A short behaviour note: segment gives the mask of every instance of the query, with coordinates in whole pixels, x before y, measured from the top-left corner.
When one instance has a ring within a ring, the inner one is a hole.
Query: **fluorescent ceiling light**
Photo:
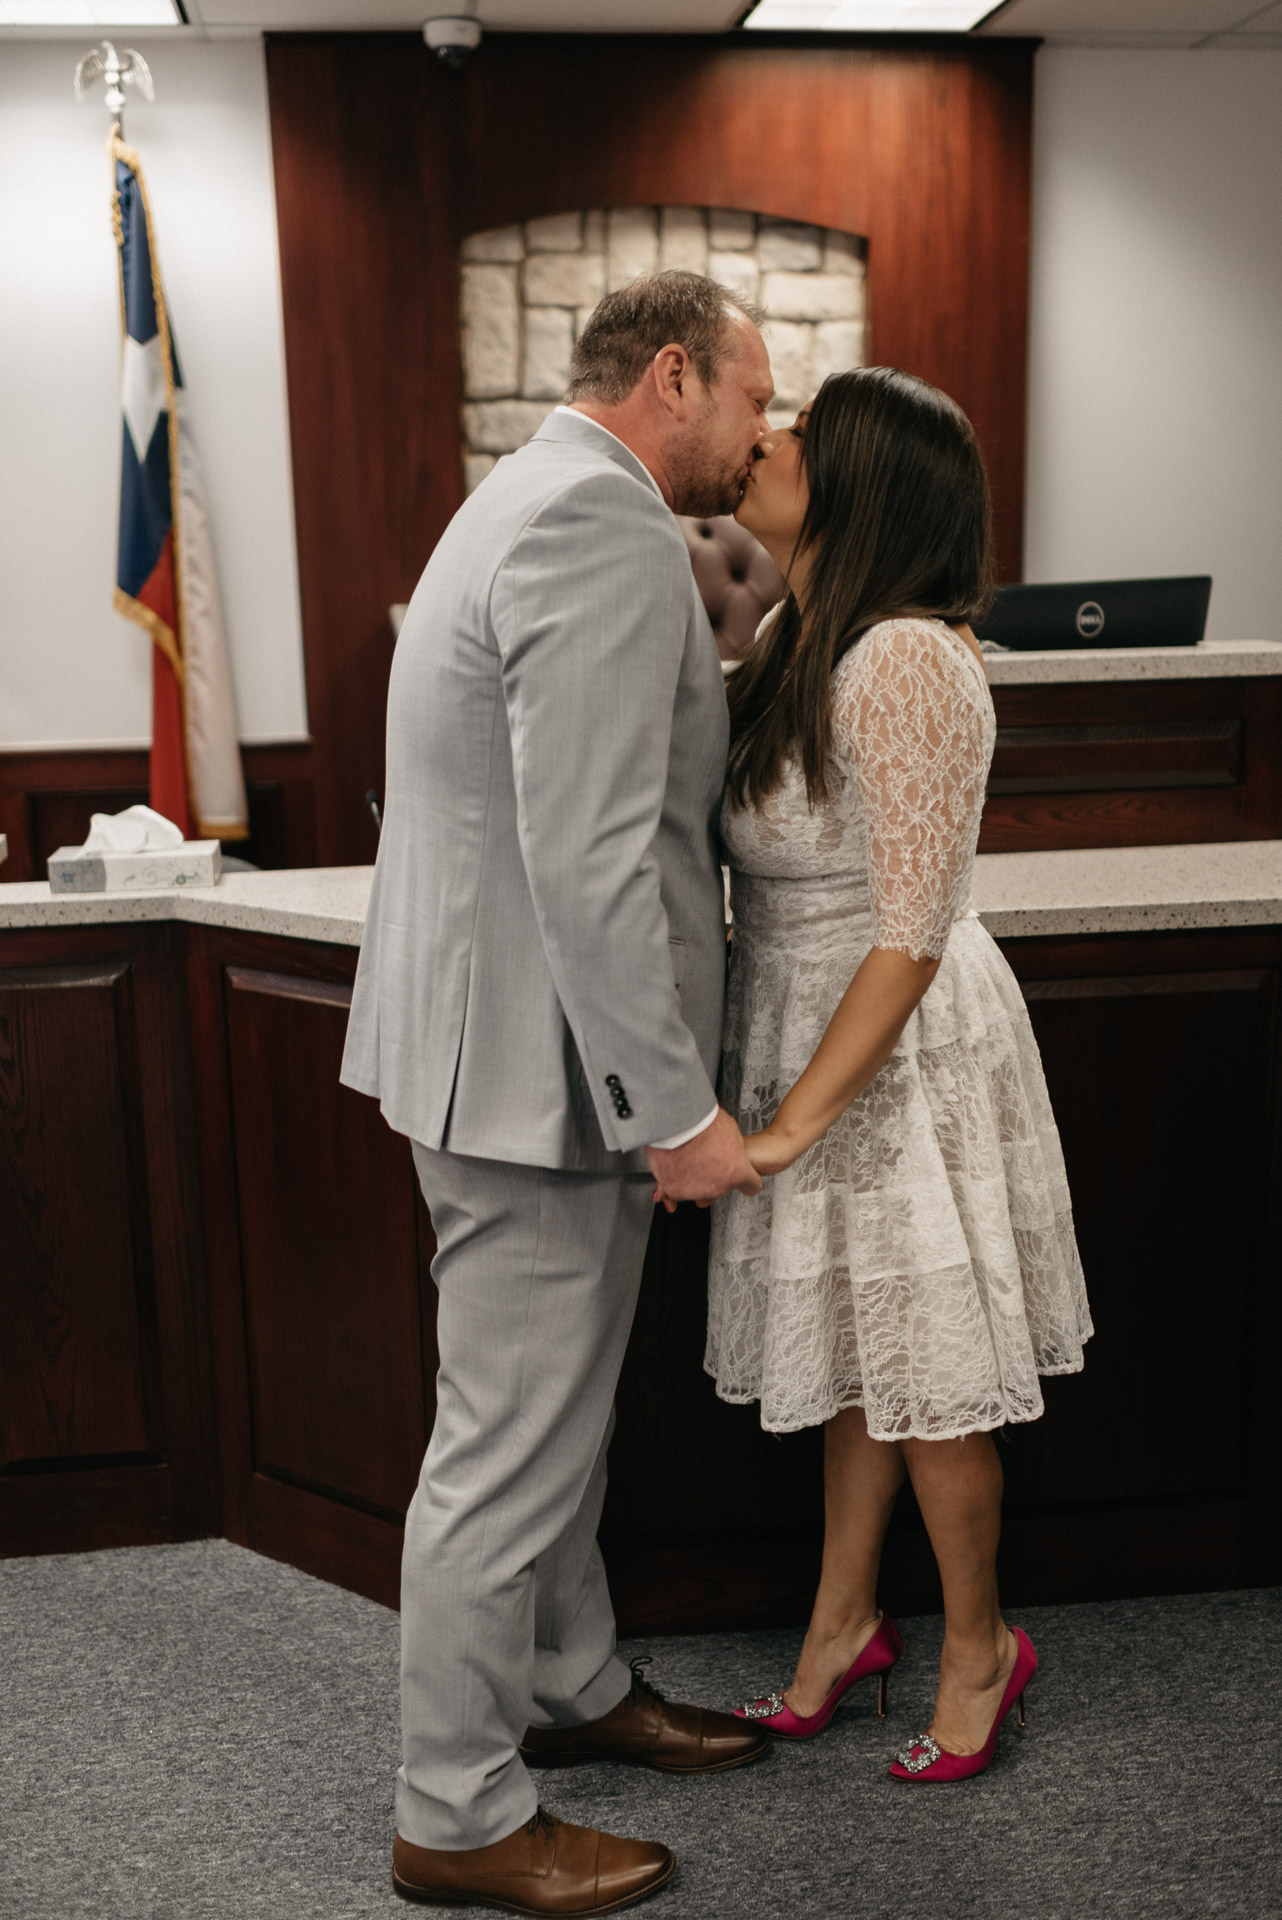
[[[763,0],[743,23],[749,29],[805,29],[819,31],[936,32],[965,32],[993,11],[994,0]]]
[[[187,24],[175,0],[0,0],[0,26],[48,27],[151,26],[164,27]]]

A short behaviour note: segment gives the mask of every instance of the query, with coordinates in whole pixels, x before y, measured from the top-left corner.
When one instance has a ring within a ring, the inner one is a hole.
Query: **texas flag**
[[[122,301],[122,456],[115,608],[147,630],[152,638],[153,698],[150,797],[152,807],[181,827],[186,838],[244,839],[249,827],[227,651],[215,585],[209,525],[185,413],[185,395],[159,274],[148,202],[137,156],[113,134],[111,150],[115,173],[113,220],[120,258]]]

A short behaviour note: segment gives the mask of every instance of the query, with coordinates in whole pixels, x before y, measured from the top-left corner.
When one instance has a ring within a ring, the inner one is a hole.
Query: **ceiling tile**
[[[743,0],[632,0],[481,0],[478,12],[483,27],[503,31],[630,32],[718,32],[730,28],[743,10]],[[191,10],[211,32],[242,31],[415,30],[428,18],[453,11],[448,0],[193,0]]]
[[[1230,31],[1250,9],[1250,0],[1011,0],[979,30],[985,34],[1037,34],[1053,40],[1065,37],[1089,36],[1102,45],[1111,40],[1149,39],[1153,44],[1188,45],[1207,35]]]

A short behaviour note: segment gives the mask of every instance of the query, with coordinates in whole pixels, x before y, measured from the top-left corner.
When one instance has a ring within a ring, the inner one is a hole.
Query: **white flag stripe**
[[[177,389],[179,465],[178,492],[179,577],[189,789],[199,834],[210,837],[244,837],[248,816],[231,676],[214,570],[213,552],[202,480],[187,421],[185,391]]]
[[[159,415],[166,405],[165,371],[160,337],[158,333],[144,346],[128,335],[125,339],[122,362],[122,407],[139,463],[145,462]]]

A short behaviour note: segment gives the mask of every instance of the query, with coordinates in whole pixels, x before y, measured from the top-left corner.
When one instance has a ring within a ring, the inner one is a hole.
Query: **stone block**
[[[798,408],[812,397],[811,372],[811,338],[813,330],[810,326],[791,322],[780,322],[772,319],[763,330],[775,384],[774,406]]]
[[[704,215],[702,209],[689,207],[664,207],[659,212],[659,265],[662,270],[681,270],[703,275],[707,269],[707,239]]]
[[[540,426],[550,410],[546,402],[506,399],[466,403],[463,409],[465,445],[469,453],[503,454],[521,447]]]
[[[757,236],[756,255],[761,271],[817,271],[821,268],[823,254],[822,231],[817,227],[783,222],[773,223],[763,220]]]
[[[596,305],[605,290],[604,261],[600,255],[581,252],[577,254],[535,254],[527,259],[523,271],[525,300],[529,306],[557,306],[573,308]]]
[[[865,272],[865,243],[857,236],[837,230],[826,230],[824,234],[823,271],[829,274],[844,274],[862,279]]]
[[[753,253],[719,252],[709,250],[707,272],[712,279],[727,287],[736,298],[755,302],[759,297],[759,273]]]
[[[468,453],[464,455],[464,469],[465,491],[469,496],[496,464],[496,455]]]
[[[772,318],[796,320],[851,320],[862,318],[862,283],[850,276],[776,271],[762,275],[762,299]]]
[[[604,253],[605,248],[606,218],[604,209],[593,209],[584,213],[583,239],[582,243],[585,251]]]
[[[606,225],[606,284],[610,291],[639,276],[655,271],[658,261],[658,235],[656,214],[653,208],[613,208],[608,211]]]
[[[528,252],[574,252],[582,247],[582,215],[578,212],[569,212],[535,218],[525,223],[525,240]]]
[[[526,314],[521,386],[521,394],[528,399],[563,400],[569,381],[574,316],[566,308],[529,308]]]
[[[465,396],[476,399],[512,394],[517,390],[519,326],[516,266],[485,264],[466,264],[461,267],[460,309]]]
[[[863,326],[857,322],[821,322],[812,329],[810,377],[816,390],[828,375],[861,365],[863,360]]]
[[[731,209],[709,209],[708,214],[708,241],[710,249],[717,252],[746,250],[753,246],[756,235],[756,217],[754,213]]]
[[[522,261],[525,252],[521,226],[509,225],[502,228],[487,230],[465,237],[460,246],[460,259],[465,262],[515,263]]]

